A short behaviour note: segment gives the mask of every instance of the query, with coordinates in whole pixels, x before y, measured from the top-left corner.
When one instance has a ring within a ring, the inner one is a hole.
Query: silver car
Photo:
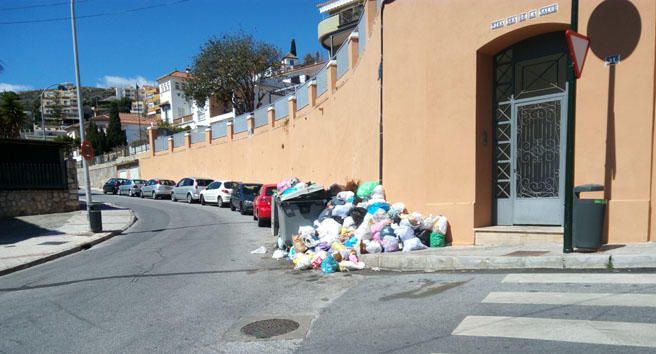
[[[119,186],[118,191],[118,195],[127,195],[131,197],[140,195],[140,190],[141,186],[147,182],[141,179],[129,179]]]
[[[186,177],[182,178],[172,190],[171,195],[171,200],[175,202],[175,201],[180,200],[186,200],[188,204],[199,200],[200,196],[200,192],[206,188],[213,180],[206,178]]]
[[[154,199],[156,199],[164,197],[169,198],[171,195],[172,188],[175,186],[175,182],[171,180],[161,179],[149,179],[145,185],[141,187],[141,191],[140,195],[142,198],[147,197]]]

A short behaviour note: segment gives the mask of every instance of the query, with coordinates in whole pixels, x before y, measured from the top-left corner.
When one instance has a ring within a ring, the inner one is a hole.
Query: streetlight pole
[[[83,116],[82,105],[82,100],[79,67],[76,26],[75,11],[75,0],[71,0],[71,16],[72,32],[74,55],[75,71],[77,98],[77,103],[78,115],[80,126],[80,141],[85,141]],[[84,171],[87,216],[89,216],[89,223],[91,229],[91,205],[92,199],[91,194],[88,161],[84,158],[82,159]]]

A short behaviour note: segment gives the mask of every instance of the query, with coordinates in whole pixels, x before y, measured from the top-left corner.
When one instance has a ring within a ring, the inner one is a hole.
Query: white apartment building
[[[159,86],[159,104],[161,111],[161,120],[172,124],[178,121],[184,121],[191,120],[191,117],[184,119],[192,114],[192,101],[186,97],[184,93],[186,82],[189,77],[189,73],[175,70],[157,79]]]

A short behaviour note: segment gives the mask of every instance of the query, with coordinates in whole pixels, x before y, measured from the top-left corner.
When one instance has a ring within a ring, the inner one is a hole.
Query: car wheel
[[[187,196],[186,200],[188,204],[191,204],[193,201],[191,194],[187,194]]]
[[[224,203],[221,197],[218,197],[217,200],[217,206],[220,207],[224,207]]]
[[[131,189],[128,194],[129,197],[133,197],[134,195],[133,191]]]
[[[246,215],[246,213],[245,209],[243,205],[244,204],[240,202],[239,210],[241,215]]]
[[[230,206],[230,210],[232,211],[236,211],[236,209],[233,203],[231,201]]]
[[[200,203],[201,205],[205,205],[206,204],[205,201],[204,197],[202,194],[200,197]]]
[[[155,200],[157,199],[157,195],[156,195],[155,191],[152,191],[151,193],[151,197],[154,201]]]
[[[172,202],[176,202],[177,201],[175,197],[175,194],[173,193],[171,193],[171,200]]]
[[[144,195],[142,191],[140,194],[139,192],[139,196],[142,200],[144,197]]]
[[[266,226],[266,221],[263,219],[259,218],[257,221],[257,223],[258,227],[262,227]]]

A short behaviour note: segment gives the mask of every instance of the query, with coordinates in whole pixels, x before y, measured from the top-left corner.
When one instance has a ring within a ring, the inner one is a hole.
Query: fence
[[[133,147],[129,147],[129,155],[134,155],[140,153],[145,152],[149,150],[149,144],[146,144],[142,145]]]
[[[264,106],[254,111],[254,126],[255,128],[263,126],[268,124],[268,106]]]
[[[157,152],[164,151],[168,149],[168,136],[160,136],[155,139],[155,152]]]
[[[53,144],[44,142],[0,140],[0,151],[11,152],[0,154],[0,189],[5,190],[30,189],[68,189],[66,165],[64,158],[64,147],[60,144]]]
[[[233,122],[233,130],[234,134],[235,134],[247,131],[248,129],[247,116],[250,114],[246,113],[236,117]]]
[[[321,95],[327,91],[327,66],[325,66],[317,73],[316,78],[317,97],[321,96]]]
[[[275,115],[275,120],[279,120],[283,118],[288,116],[289,108],[289,104],[288,100],[289,96],[286,96],[279,99],[274,103]]]
[[[359,58],[362,54],[363,49],[364,50],[367,40],[367,34],[365,17],[361,16],[360,20],[357,27],[357,31],[359,36],[358,45],[358,50]]]
[[[299,110],[307,105],[308,105],[308,86],[310,81],[305,81],[307,82],[302,85],[297,87],[295,95],[296,95],[297,103],[297,110]]]
[[[216,122],[212,124],[211,123],[212,135],[212,140],[227,136],[227,120],[223,120],[223,121]]]
[[[191,144],[194,144],[205,141],[205,127],[198,127],[196,128],[191,130],[190,133],[191,140]]]
[[[172,136],[173,138],[174,148],[182,147],[184,144],[184,134],[185,136],[186,132],[180,132],[173,135]]]
[[[348,49],[348,41],[345,41],[336,53],[335,57],[337,64],[337,68],[336,70],[338,79],[342,77],[349,70]]]

